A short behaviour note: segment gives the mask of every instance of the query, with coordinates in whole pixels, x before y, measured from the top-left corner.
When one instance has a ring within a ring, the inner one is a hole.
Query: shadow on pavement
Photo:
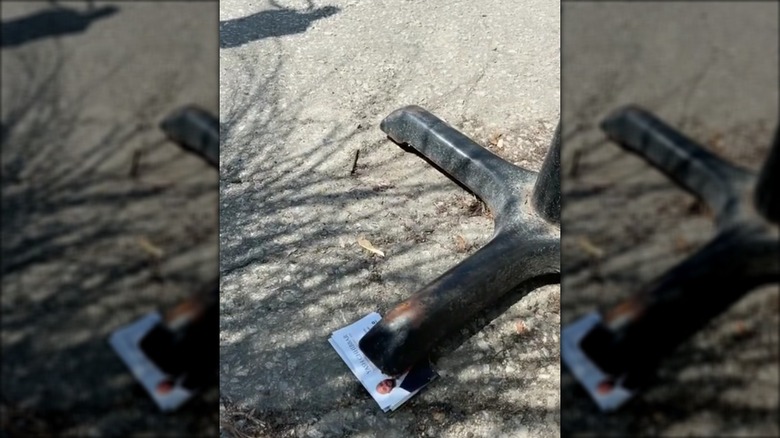
[[[155,308],[166,308],[199,287],[216,273],[216,174],[205,169],[204,164],[166,140],[156,123],[184,87],[175,75],[158,82],[160,91],[143,96],[138,105],[144,112],[99,111],[106,90],[115,90],[127,57],[109,65],[104,72],[74,84],[72,70],[83,68],[66,42],[52,39],[2,52],[3,79],[8,79],[2,90],[2,282],[2,387],[0,436],[128,436],[145,432],[154,436],[212,436],[216,433],[217,387],[197,397],[180,412],[163,416],[110,347],[106,339],[113,330]],[[80,54],[89,53],[90,44],[76,44]],[[62,17],[61,12],[32,15]],[[140,157],[137,173],[133,174],[136,156]]]
[[[223,88],[221,113],[222,139],[220,184],[221,272],[221,428],[234,436],[302,436],[313,423],[323,436],[371,435],[382,428],[402,430],[406,437],[430,427],[455,430],[483,415],[495,418],[503,432],[511,433],[521,423],[535,427],[541,422],[554,423],[558,411],[544,400],[514,403],[516,388],[528,388],[536,376],[558,361],[557,348],[542,355],[539,338],[516,345],[519,335],[488,325],[509,306],[545,283],[528,284],[454,334],[433,355],[452,374],[390,417],[382,414],[326,341],[329,332],[347,323],[349,318],[389,306],[443,270],[420,246],[449,245],[449,233],[417,226],[423,213],[409,210],[409,200],[434,196],[443,201],[439,214],[441,230],[472,218],[457,200],[473,198],[466,191],[452,193],[449,180],[421,181],[414,176],[421,171],[434,172],[429,165],[386,139],[376,124],[367,125],[359,115],[339,122],[309,116],[303,101],[286,106],[278,83],[285,64],[280,54],[262,76],[251,62],[231,71],[231,76],[246,86]],[[487,365],[475,357],[474,346],[457,356],[449,354],[478,333],[502,334],[497,356],[488,359],[492,371],[478,376],[468,370]],[[501,390],[480,396],[473,404],[463,404],[484,386],[499,384],[497,376],[510,364],[529,372],[501,380]],[[360,232],[370,233],[371,242],[389,252],[386,259],[369,254],[353,242]],[[376,105],[396,109],[390,98],[393,83],[378,85],[370,98]],[[320,132],[296,148],[298,129],[319,124]],[[449,254],[453,264],[479,248],[476,242],[471,248]],[[540,303],[540,313],[559,309],[557,303]],[[489,238],[492,222],[480,216],[485,226],[484,239]],[[386,217],[392,218],[387,229],[372,228]],[[360,147],[359,163],[353,165],[354,147]],[[344,167],[334,168],[337,160],[344,160]],[[281,41],[271,42],[281,51]],[[546,325],[535,333],[553,329]]]
[[[56,37],[84,32],[93,22],[102,18],[106,18],[117,13],[119,8],[112,6],[106,6],[85,12],[59,7],[34,13],[35,14],[2,23],[2,40],[0,40],[0,47],[11,47],[18,46],[41,39],[49,37]]]
[[[306,31],[313,21],[339,13],[340,9],[334,6],[326,6],[321,8],[313,9],[303,12],[285,8],[261,12],[245,17],[220,22],[220,48],[231,48],[240,46],[250,42],[268,38],[302,33]]]

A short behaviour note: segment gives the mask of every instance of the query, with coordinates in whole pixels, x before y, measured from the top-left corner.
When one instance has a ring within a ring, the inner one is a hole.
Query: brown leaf
[[[604,250],[592,243],[588,238],[583,236],[579,238],[577,242],[580,247],[587,253],[592,256],[596,258],[600,258],[604,256]]]
[[[371,242],[367,240],[364,236],[359,236],[357,239],[357,243],[362,247],[367,250],[382,257],[386,256],[385,255],[384,252],[374,247]]]
[[[525,334],[530,331],[528,327],[522,320],[518,320],[515,325],[516,330],[517,334],[521,335]]]
[[[141,237],[137,239],[138,245],[146,252],[156,259],[162,258],[164,254],[164,250],[152,243],[147,237]]]
[[[469,246],[466,240],[462,235],[459,234],[455,236],[456,244],[456,252],[460,253],[464,253],[465,252],[469,249]]]

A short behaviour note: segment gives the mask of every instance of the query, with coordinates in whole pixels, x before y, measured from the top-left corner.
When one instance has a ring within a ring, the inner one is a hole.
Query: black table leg
[[[525,281],[545,275],[560,273],[560,229],[558,223],[560,215],[560,141],[557,133],[539,174],[516,166],[493,154],[432,114],[417,106],[409,106],[393,112],[381,123],[381,129],[396,142],[411,147],[482,199],[489,207],[495,218],[495,232],[491,241],[472,255],[396,306],[360,340],[360,349],[387,375],[400,375],[427,355],[438,341],[447,334],[461,327],[471,318]]]

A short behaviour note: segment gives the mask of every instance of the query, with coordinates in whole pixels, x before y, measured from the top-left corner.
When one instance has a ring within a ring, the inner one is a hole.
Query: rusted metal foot
[[[503,296],[527,280],[560,273],[560,178],[560,143],[558,130],[539,173],[518,167],[493,154],[432,114],[417,106],[408,106],[393,112],[379,126],[395,142],[413,148],[479,197],[487,204],[494,216],[495,230],[491,241],[472,255],[390,310],[360,341],[359,347],[375,365],[388,375],[400,375],[426,356],[440,339],[463,325],[478,312],[494,304]]]
[[[168,377],[171,382],[179,381],[183,387],[190,391],[194,391],[216,381],[218,367],[219,299],[219,280],[214,280],[211,285],[195,295],[183,301],[166,313],[161,321],[145,336],[140,341],[140,348]]]
[[[780,253],[776,186],[780,164],[780,131],[776,134],[771,152],[758,176],[721,159],[640,108],[627,106],[613,113],[601,125],[608,136],[626,150],[637,154],[664,173],[678,185],[703,201],[715,215],[717,230],[716,236],[696,253],[614,307],[589,315],[566,327],[562,333],[562,359],[603,411],[613,411],[625,404],[643,385],[662,359],[683,342],[747,293],[759,286],[780,281]]]

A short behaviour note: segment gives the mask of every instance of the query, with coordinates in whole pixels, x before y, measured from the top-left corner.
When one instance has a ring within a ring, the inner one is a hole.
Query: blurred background
[[[200,289],[218,274],[217,172],[206,163],[166,140],[157,123],[170,112],[185,104],[196,104],[216,114],[218,107],[218,2],[172,2],[2,1],[2,373],[2,436],[76,435],[81,436],[213,436],[217,435],[217,388],[200,395],[175,414],[163,415],[107,344],[109,333],[153,310],[164,310]]]
[[[563,207],[562,212],[562,285],[561,318],[563,326],[592,311],[615,304],[690,255],[714,235],[714,223],[707,211],[692,197],[638,157],[606,140],[598,125],[608,113],[625,104],[640,104],[680,131],[726,159],[751,169],[759,169],[767,154],[778,119],[778,3],[722,2],[627,3],[564,2],[562,8]],[[611,415],[603,415],[563,366],[561,385],[561,425],[563,435],[580,436],[778,436],[778,332],[780,317],[776,284],[753,291],[669,356],[662,364],[656,383],[629,405]]]

